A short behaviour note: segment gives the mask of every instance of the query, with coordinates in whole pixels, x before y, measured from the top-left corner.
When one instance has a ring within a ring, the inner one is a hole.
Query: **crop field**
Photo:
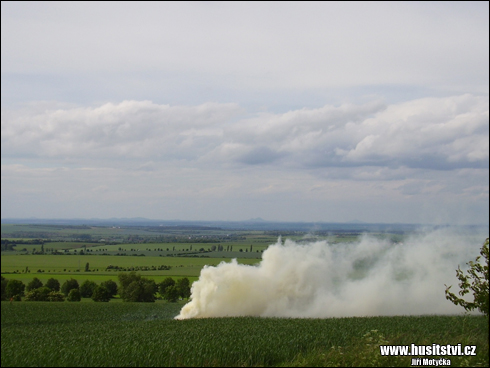
[[[98,303],[89,298],[82,298],[82,302],[2,302],[1,321],[2,329],[1,366],[287,366],[412,366],[412,356],[381,356],[380,346],[441,345],[476,346],[476,356],[420,356],[420,358],[449,358],[452,366],[488,366],[488,317],[460,315],[331,318],[315,319],[240,317],[175,320],[185,302],[172,303],[159,299],[154,303],[128,303],[117,297],[108,303]],[[1,269],[3,277],[22,281],[26,286],[35,276],[44,283],[52,277],[62,284],[72,277],[82,284],[86,279],[98,283],[109,280],[118,281],[118,273],[134,271],[159,283],[169,276],[177,280],[186,276],[191,283],[197,280],[204,265],[214,266],[235,258],[239,263],[252,265],[260,262],[263,251],[283,234],[279,231],[238,231],[215,228],[196,229],[147,227],[121,228],[117,227],[44,225],[2,225],[2,246]],[[318,235],[290,230],[284,238],[294,239],[298,244],[321,240],[340,244],[356,241],[360,236],[354,232],[324,233]],[[405,234],[371,232],[371,236],[396,243],[404,241]],[[363,262],[356,264],[355,272],[363,272]]]
[[[133,227],[102,226],[28,225],[2,224],[2,241],[9,241],[15,244],[11,250],[2,250],[1,265],[2,275],[8,279],[18,279],[26,284],[36,277],[44,283],[50,278],[54,277],[62,283],[72,277],[79,281],[90,280],[98,283],[111,279],[116,281],[118,272],[136,271],[147,277],[159,282],[168,277],[178,278],[187,277],[192,281],[196,280],[205,265],[213,266],[236,259],[242,264],[255,264],[260,262],[263,252],[268,246],[277,242],[280,233],[268,233],[264,231],[240,231],[213,229],[190,230],[169,228]],[[310,234],[297,233],[287,237],[299,242],[324,239],[328,238],[332,242],[343,242],[356,240],[357,236],[343,234],[338,236],[317,237]],[[150,270],[163,265],[170,266],[169,270]],[[178,241],[157,241],[156,239],[177,239]],[[110,241],[120,237],[127,241]],[[90,272],[84,271],[88,263]],[[114,266],[109,271],[107,266]],[[89,239],[100,239],[95,241]]]
[[[51,277],[62,274],[75,278],[80,277],[101,276],[116,277],[118,272],[135,270],[141,272],[135,267],[150,267],[169,266],[170,270],[155,270],[141,271],[143,276],[199,276],[201,269],[206,265],[217,265],[222,261],[228,262],[232,258],[215,258],[169,257],[108,256],[86,255],[82,256],[68,255],[1,255],[1,268],[3,276],[7,278],[24,278],[31,279],[35,277]],[[238,260],[243,264],[254,264],[260,261],[259,259],[250,259],[245,258]],[[87,262],[89,266],[89,272],[84,271]],[[109,265],[120,269],[112,269],[106,270]],[[28,272],[25,272],[27,266]]]
[[[233,318],[174,320],[183,304],[175,303],[85,303],[1,302],[1,362],[2,366],[195,366],[411,366],[411,356],[380,356],[379,345],[417,345],[448,344],[477,345],[476,355],[468,357],[461,356],[451,357],[451,366],[488,366],[488,321],[485,317],[469,316],[378,317],[317,319]]]

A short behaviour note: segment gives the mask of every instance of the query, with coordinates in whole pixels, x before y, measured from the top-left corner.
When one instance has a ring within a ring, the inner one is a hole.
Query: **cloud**
[[[412,101],[390,106],[387,110],[372,119],[367,119],[357,128],[361,135],[354,148],[340,152],[348,162],[361,162],[375,164],[379,163],[384,164],[397,161],[409,167],[426,167],[436,169],[463,167],[488,167],[488,102],[487,98],[464,95],[455,97],[438,99],[429,98]]]
[[[124,101],[118,104],[107,103],[99,107],[49,110],[14,114],[10,112],[2,113],[2,153],[3,158],[27,155],[48,158],[109,158],[116,159],[120,158],[169,159],[195,159],[200,153],[207,152],[221,133],[215,130],[241,110],[236,104],[217,104],[209,103],[192,107],[160,105],[148,101]]]
[[[35,157],[39,159],[108,159],[116,163],[121,159],[149,161],[184,161],[191,166],[195,164],[218,165],[274,165],[289,169],[315,169],[341,167],[377,167],[395,170],[405,167],[418,169],[445,170],[469,168],[489,168],[489,119],[487,98],[467,95],[446,98],[427,98],[387,105],[377,101],[360,105],[348,104],[337,106],[328,105],[314,109],[299,109],[280,114],[260,113],[250,117],[243,117],[245,111],[236,104],[208,103],[196,106],[173,106],[156,104],[149,101],[124,101],[118,104],[108,103],[98,107],[70,108],[47,110],[2,110],[2,158]]]

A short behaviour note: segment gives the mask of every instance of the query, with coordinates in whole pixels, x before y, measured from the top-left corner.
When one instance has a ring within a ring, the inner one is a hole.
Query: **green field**
[[[488,320],[484,317],[458,316],[414,316],[316,319],[235,318],[200,319],[179,321],[173,319],[183,305],[176,303],[97,303],[1,302],[1,366],[29,366],[204,366],[410,366],[412,356],[380,356],[379,345],[433,345],[476,345],[476,356],[440,357],[451,359],[451,366],[488,366]]]
[[[170,257],[102,256],[90,255],[81,256],[67,255],[15,255],[2,255],[1,260],[2,276],[8,279],[15,279],[20,280],[26,284],[36,277],[44,283],[50,278],[56,278],[61,284],[68,279],[73,278],[79,281],[90,280],[98,283],[111,279],[117,282],[117,276],[119,272],[129,272],[134,270],[143,276],[154,280],[158,283],[168,276],[176,279],[187,276],[193,282],[199,277],[201,269],[206,265],[215,266],[222,262],[229,262],[231,259],[214,258]],[[170,266],[170,270],[160,270],[140,271],[135,267],[157,267],[162,265]],[[255,259],[241,259],[240,264],[255,264],[261,260]],[[122,270],[105,270],[109,265],[121,267]],[[83,271],[88,262],[90,272]]]
[[[159,299],[154,303],[128,303],[116,298],[107,303],[97,303],[85,297],[81,302],[2,302],[2,321],[1,366],[254,366],[411,366],[411,356],[381,356],[379,345],[476,345],[476,356],[420,356],[420,358],[445,358],[451,360],[451,366],[488,366],[488,316],[414,316],[308,319],[250,317],[174,320],[185,302],[169,303]],[[187,277],[193,283],[205,265],[215,266],[235,258],[242,264],[258,264],[266,247],[277,242],[276,232],[252,231],[224,231],[219,229],[185,232],[181,230],[150,228],[134,228],[38,225],[2,225],[2,244],[1,273],[7,279],[21,280],[26,286],[35,276],[44,283],[52,277],[62,284],[72,277],[82,284],[86,279],[99,283],[110,279],[117,282],[119,273],[134,271],[158,283],[169,277],[176,279]],[[291,238],[299,243],[325,239],[332,243],[354,242],[359,237],[354,234],[329,234],[322,237],[293,231]],[[403,234],[373,233],[370,235],[398,242],[403,241]],[[170,268],[157,270],[162,265]]]
[[[183,230],[168,228],[161,230],[157,227],[142,227],[43,225],[29,225],[1,224],[2,242],[8,241],[16,245],[5,251],[2,243],[1,272],[4,277],[19,279],[26,283],[36,276],[44,282],[53,276],[61,281],[71,278],[93,280],[97,282],[116,278],[118,270],[105,271],[109,265],[121,267],[124,271],[134,270],[158,281],[166,277],[188,277],[192,280],[198,277],[204,265],[217,265],[223,261],[228,262],[234,258],[243,264],[255,264],[260,262],[262,253],[268,246],[277,242],[280,233],[260,231],[241,231],[214,229],[208,230]],[[299,242],[326,239],[333,243],[351,242],[357,239],[356,235],[342,234],[321,237],[299,232],[287,237]],[[156,267],[167,264],[172,269],[161,271],[140,271],[145,267]],[[389,237],[396,241],[400,240],[400,235],[388,234],[374,234],[372,236]],[[88,262],[90,272],[84,272]],[[161,239],[171,239],[166,242]]]
[[[178,242],[168,242],[154,241],[155,237],[163,234],[144,228],[94,227],[84,226],[25,225],[2,224],[2,241],[18,242],[12,250],[2,251],[1,264],[1,274],[8,279],[18,279],[27,284],[34,277],[39,278],[43,283],[53,276],[62,283],[71,277],[81,281],[88,279],[99,283],[110,279],[117,280],[117,274],[134,270],[149,278],[159,282],[168,277],[178,278],[187,277],[192,281],[196,280],[205,265],[215,266],[222,262],[228,262],[235,258],[242,264],[255,264],[261,261],[262,252],[270,245],[277,242],[277,236],[268,235],[261,231],[225,231],[221,230],[184,232],[169,230],[164,233],[165,236],[177,235]],[[73,240],[78,236],[86,236],[90,239],[105,237],[104,242]],[[105,242],[120,235],[133,242]],[[146,267],[158,267],[163,265],[170,266],[170,270],[141,270]],[[108,266],[116,266],[120,269],[106,270]],[[35,239],[35,235],[45,235],[53,238],[40,237]],[[22,235],[28,237],[16,238],[12,235]],[[90,272],[84,272],[88,262]],[[213,243],[214,238],[221,240]]]

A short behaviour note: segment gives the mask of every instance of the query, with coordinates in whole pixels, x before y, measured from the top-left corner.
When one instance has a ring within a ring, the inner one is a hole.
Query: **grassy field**
[[[315,319],[241,318],[204,319],[179,321],[173,319],[183,305],[176,303],[97,303],[1,302],[1,366],[29,366],[185,366],[411,366],[411,356],[381,356],[378,345],[448,345],[476,345],[476,356],[439,356],[451,360],[451,366],[488,366],[488,318],[472,316],[420,316]]]
[[[418,316],[312,319],[255,318],[250,317],[202,319],[174,321],[184,302],[168,303],[158,299],[156,303],[125,303],[113,298],[110,303],[97,303],[85,297],[81,303],[59,302],[1,302],[1,366],[279,366],[411,366],[413,356],[381,356],[379,345],[475,345],[477,356],[414,356],[422,358],[445,358],[451,360],[451,366],[488,366],[488,316]],[[129,229],[80,226],[2,225],[2,240],[16,236],[25,243],[1,252],[1,271],[4,278],[21,280],[26,285],[36,276],[44,283],[51,277],[62,283],[72,277],[80,283],[88,279],[97,283],[111,279],[117,282],[119,272],[134,271],[159,283],[169,276],[175,279],[186,277],[193,283],[205,265],[217,265],[237,257],[239,263],[252,265],[260,262],[262,251],[277,241],[277,236],[261,231],[231,232],[229,240],[227,231],[218,230],[190,233],[188,238],[180,231],[174,241],[153,241],[160,229]],[[292,233],[292,239],[299,242],[326,239],[332,243],[354,242],[358,235],[341,234],[319,237],[309,234]],[[398,242],[403,240],[403,235],[379,233],[370,235]],[[33,254],[41,251],[41,241],[35,240],[35,235],[42,239],[45,252],[60,252],[64,254]],[[150,270],[163,265],[170,266],[168,270]],[[82,242],[78,237],[84,236],[93,241]],[[171,228],[165,236],[172,240]],[[222,245],[224,250],[212,250]],[[127,240],[114,243],[117,238]],[[109,265],[120,269],[106,269]]]
[[[192,282],[198,278],[202,269],[205,265],[213,266],[236,259],[239,263],[253,265],[261,261],[262,253],[268,246],[277,242],[280,232],[271,232],[251,230],[224,230],[217,228],[190,229],[166,227],[161,229],[157,227],[126,227],[110,226],[1,224],[2,244],[7,241],[18,245],[7,248],[2,246],[1,271],[3,278],[21,280],[26,286],[35,276],[44,283],[51,278],[55,278],[62,284],[70,278],[75,278],[79,283],[88,280],[98,283],[108,280],[117,281],[117,275],[121,272],[135,271],[146,277],[154,280],[158,283],[169,277],[176,279],[186,277]],[[343,234],[319,237],[314,235],[298,232],[289,232],[287,237],[300,242],[327,239],[331,242],[349,242],[358,239],[355,235]],[[171,267],[167,270],[157,270],[162,265]],[[89,272],[85,272],[85,268],[88,263]],[[108,270],[108,266],[119,267]],[[169,241],[174,235],[175,241]],[[390,234],[380,234],[385,237]]]
[[[36,277],[43,281],[53,277],[60,280],[72,278],[79,279],[87,279],[97,281],[117,278],[119,272],[128,272],[137,267],[149,267],[170,266],[170,270],[138,271],[143,276],[157,280],[167,277],[198,277],[202,268],[206,265],[214,266],[224,261],[229,262],[231,258],[204,258],[182,257],[154,257],[86,255],[82,256],[68,255],[1,255],[1,267],[2,275],[8,279],[18,279],[25,283]],[[260,261],[259,259],[251,259],[243,258],[238,261],[243,264],[254,264]],[[105,270],[110,265],[122,268],[124,270]],[[90,272],[84,272],[86,264],[88,262]],[[31,272],[26,272],[26,267]]]

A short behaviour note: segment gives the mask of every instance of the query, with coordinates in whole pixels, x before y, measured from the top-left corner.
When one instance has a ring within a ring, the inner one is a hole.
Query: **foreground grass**
[[[410,366],[412,357],[385,357],[380,355],[379,345],[417,345],[448,344],[477,345],[477,355],[472,357],[442,357],[451,359],[452,366],[488,366],[488,321],[485,317],[465,316],[379,317],[316,319],[234,318],[203,319],[178,321],[172,318],[178,313],[183,304],[150,303],[81,303],[1,302],[1,366],[248,366]]]

